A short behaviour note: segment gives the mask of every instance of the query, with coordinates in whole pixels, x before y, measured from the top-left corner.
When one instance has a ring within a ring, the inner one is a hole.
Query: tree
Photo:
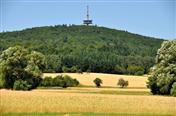
[[[117,85],[118,85],[122,88],[129,86],[128,85],[128,81],[126,81],[122,78],[121,77],[118,81]]]
[[[96,85],[96,87],[100,87],[103,82],[102,81],[100,78],[97,78],[93,81]]]
[[[151,68],[150,75],[151,75],[148,79],[148,81],[147,86],[152,90],[150,91],[154,94],[168,95],[172,92],[171,91],[172,86],[174,90],[175,86],[173,85],[176,81],[176,41],[174,40],[172,41],[167,41],[163,42],[163,43],[160,49],[158,50],[156,58],[156,64]]]
[[[33,51],[31,52],[27,50],[20,46],[17,46],[13,47],[9,47],[7,50],[3,51],[1,55],[0,56],[0,81],[4,84],[2,84],[4,88],[12,89],[16,87],[13,86],[19,85],[19,84],[22,85],[29,88],[21,90],[29,90],[37,87],[39,84],[41,80],[42,72],[44,70],[45,66],[45,59],[44,55],[38,52]],[[26,85],[30,85],[31,86],[26,86]],[[19,86],[19,88],[17,87],[19,90],[20,88]],[[15,82],[15,85],[14,84]]]

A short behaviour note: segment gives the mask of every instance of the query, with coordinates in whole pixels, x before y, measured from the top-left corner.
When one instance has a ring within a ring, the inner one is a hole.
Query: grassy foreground
[[[169,115],[173,115],[176,113],[175,109],[176,99],[175,97],[160,96],[146,95],[117,95],[109,93],[107,94],[101,94],[97,91],[103,91],[106,89],[111,89],[109,88],[84,88],[87,90],[78,90],[78,88],[71,88],[69,91],[64,89],[60,90],[34,90],[29,92],[19,91],[0,90],[1,96],[0,112],[3,113],[26,113],[39,112],[37,113],[48,112],[50,113],[55,112],[60,112],[60,113],[64,112],[71,113],[73,116],[72,112],[81,113],[81,115],[89,116],[89,113],[88,114],[83,112],[106,113],[109,113],[110,116],[116,114],[148,114],[145,116],[150,116],[152,114],[164,115],[168,114]],[[138,91],[135,89],[128,89],[127,93],[129,90],[134,91]],[[90,93],[91,91],[95,91],[95,93]],[[80,94],[80,91],[88,91],[86,92],[81,92]],[[63,114],[59,114],[57,115],[61,115]],[[124,91],[125,93],[125,90],[121,90]],[[117,91],[119,91],[118,88]],[[6,114],[9,115],[11,114]],[[97,115],[99,114],[94,114]]]
[[[139,76],[133,76],[117,75],[109,74],[87,73],[82,74],[70,73],[61,73],[64,75],[66,74],[78,79],[83,86],[77,87],[73,87],[64,89],[56,87],[48,88],[43,88],[39,87],[38,89],[31,91],[15,91],[0,89],[0,116],[176,116],[176,112],[175,108],[176,102],[176,97],[164,96],[155,96],[151,95],[150,90],[146,88],[147,77]],[[119,78],[123,78],[129,81],[129,87],[122,89],[117,87],[117,82]],[[103,79],[103,84],[101,88],[96,88],[93,82],[96,77]],[[51,76],[53,77],[59,74],[48,73],[43,76]]]
[[[173,116],[171,115],[163,115],[157,114],[159,115],[155,114],[150,114],[152,115],[146,114],[118,114],[108,113],[110,114],[106,113],[6,113],[4,114],[4,113],[0,115],[2,116]]]
[[[54,87],[39,87],[37,90],[37,91],[46,92],[46,91],[48,92],[59,93],[57,92],[64,93],[80,93],[95,94],[104,94],[119,95],[151,95],[151,91],[150,93],[149,89],[139,89],[125,88],[121,89],[123,88],[104,88],[106,87],[102,88],[88,87],[80,87],[82,88],[78,87],[66,88],[66,89]],[[35,91],[36,91],[36,90],[32,90]]]

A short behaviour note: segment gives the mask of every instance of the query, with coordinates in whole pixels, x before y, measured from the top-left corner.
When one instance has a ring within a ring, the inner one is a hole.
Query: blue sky
[[[0,31],[8,31],[21,30],[27,28],[42,26],[56,25],[61,24],[75,24],[79,25],[82,24],[82,20],[86,18],[86,5],[89,5],[90,9],[90,16],[93,20],[93,23],[101,26],[123,30],[126,30],[130,32],[148,36],[167,39],[171,39],[176,38],[176,0],[88,0],[29,0],[0,0]]]

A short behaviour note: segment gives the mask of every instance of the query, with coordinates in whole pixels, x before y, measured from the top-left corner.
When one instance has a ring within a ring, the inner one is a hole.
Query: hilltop
[[[20,45],[30,50],[34,50],[38,51],[42,53],[46,56],[47,64],[47,68],[44,72],[80,72],[84,71],[91,72],[113,73],[124,74],[134,74],[139,75],[148,72],[149,68],[154,64],[154,59],[156,55],[157,50],[160,46],[163,41],[162,39],[153,38],[127,32],[127,31],[118,30],[95,26],[71,25],[70,26],[64,25],[57,25],[54,26],[37,27],[20,31],[8,32],[0,33],[0,53],[4,50],[11,46]]]

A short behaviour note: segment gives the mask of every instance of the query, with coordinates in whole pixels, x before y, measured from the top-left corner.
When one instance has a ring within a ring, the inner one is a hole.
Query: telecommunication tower
[[[90,25],[88,24],[92,24],[92,20],[89,19],[89,6],[87,6],[87,13],[86,18],[88,19],[84,20],[83,19],[83,24]]]

